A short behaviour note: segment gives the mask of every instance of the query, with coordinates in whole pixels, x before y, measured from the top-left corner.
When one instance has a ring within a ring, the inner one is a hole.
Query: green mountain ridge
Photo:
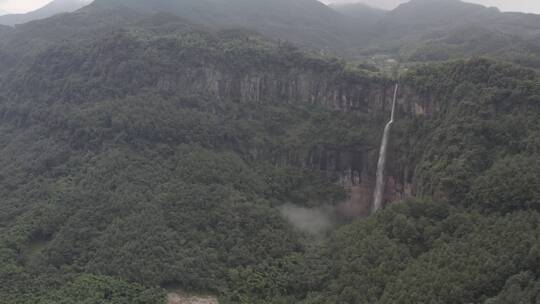
[[[122,0],[98,0],[93,4],[112,7],[120,5],[129,7],[145,13],[167,12],[175,14],[194,23],[217,26],[246,27],[260,32],[271,38],[291,41],[301,46],[316,49],[326,49],[334,51],[351,46],[350,36],[353,35],[351,25],[347,19],[318,1],[314,0],[282,0],[260,1],[237,0],[217,1],[207,0],[199,1],[185,0],[179,1],[161,0],[150,3],[143,1],[131,1],[127,3]]]
[[[406,3],[387,13],[358,4],[328,7],[315,0],[275,1],[252,1],[230,0],[222,1],[162,0],[155,2],[112,0],[99,0],[74,14],[55,17],[56,22],[45,20],[27,23],[20,32],[38,32],[41,39],[48,36],[65,39],[80,36],[81,31],[100,31],[114,23],[123,26],[159,12],[174,14],[192,23],[212,28],[245,28],[259,32],[270,38],[290,42],[305,49],[339,55],[347,58],[365,60],[382,55],[398,58],[405,62],[428,62],[474,56],[488,56],[531,67],[538,67],[540,60],[537,53],[538,37],[540,31],[538,14],[502,13],[495,9],[454,0],[426,1],[417,0]],[[86,14],[88,19],[84,24],[70,24],[71,29],[65,26],[72,20],[82,20],[82,14]],[[130,9],[132,13],[121,20],[116,18]],[[477,39],[474,35],[488,35],[488,40]],[[466,40],[468,44],[448,42]],[[14,39],[21,41],[23,34]],[[508,47],[508,40],[513,43]],[[484,33],[478,32],[481,27]]]

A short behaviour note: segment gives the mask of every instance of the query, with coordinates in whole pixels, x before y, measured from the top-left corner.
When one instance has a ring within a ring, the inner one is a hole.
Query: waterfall
[[[374,213],[382,207],[383,197],[385,186],[385,177],[384,173],[386,161],[388,144],[389,139],[389,135],[392,125],[394,121],[397,96],[399,85],[400,84],[396,84],[395,87],[393,99],[391,117],[390,121],[386,124],[381,145],[378,163],[376,177],[376,185],[374,193],[374,199],[372,207],[372,213]]]

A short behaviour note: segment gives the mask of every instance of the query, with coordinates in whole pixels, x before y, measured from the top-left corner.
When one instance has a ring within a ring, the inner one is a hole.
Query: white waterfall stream
[[[391,117],[390,121],[386,125],[384,131],[383,137],[380,150],[376,176],[376,184],[374,194],[374,198],[372,207],[371,212],[374,213],[382,208],[383,198],[385,186],[385,168],[386,162],[389,136],[393,122],[394,123],[396,103],[399,84],[396,84],[395,87],[393,99]]]

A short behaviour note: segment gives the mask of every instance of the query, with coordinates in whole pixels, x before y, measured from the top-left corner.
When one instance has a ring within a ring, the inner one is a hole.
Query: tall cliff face
[[[263,71],[259,70],[251,71],[232,71],[228,68],[223,68],[212,66],[183,69],[181,74],[160,75],[153,84],[166,91],[181,88],[188,94],[204,94],[213,98],[232,100],[236,100],[243,103],[277,102],[290,103],[306,103],[316,105],[322,105],[333,110],[362,112],[363,113],[375,113],[384,110],[387,106],[387,101],[391,88],[390,82],[384,79],[361,77],[352,80],[348,79],[339,71],[317,71],[295,68]]]

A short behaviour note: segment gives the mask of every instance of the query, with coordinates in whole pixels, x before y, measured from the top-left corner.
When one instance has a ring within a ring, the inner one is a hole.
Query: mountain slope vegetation
[[[287,103],[278,99],[265,99],[261,104],[244,104],[233,96],[221,99],[205,94],[205,90],[192,91],[170,84],[181,70],[194,79],[211,68],[226,71],[232,77],[254,70],[265,73],[282,73],[294,69],[333,74],[339,77],[345,67],[333,60],[308,56],[294,49],[266,42],[259,37],[229,31],[214,33],[180,27],[166,23],[156,27],[132,27],[88,41],[54,47],[39,54],[32,62],[13,69],[1,85],[2,147],[2,210],[0,214],[2,254],[2,298],[11,303],[35,303],[68,295],[67,302],[87,280],[96,293],[135,293],[129,300],[157,304],[153,287],[174,285],[182,288],[228,294],[233,283],[245,279],[240,273],[252,267],[302,253],[305,249],[300,237],[281,216],[276,207],[288,203],[303,205],[332,204],[344,199],[346,192],[322,171],[287,165],[276,167],[273,161],[284,147],[295,146],[308,152],[333,138],[311,136],[327,125],[351,139],[335,145],[363,145],[358,132],[347,129],[358,117],[352,113],[329,112],[316,105]],[[50,289],[60,290],[58,294],[49,294]],[[143,24],[156,24],[150,19]]]

